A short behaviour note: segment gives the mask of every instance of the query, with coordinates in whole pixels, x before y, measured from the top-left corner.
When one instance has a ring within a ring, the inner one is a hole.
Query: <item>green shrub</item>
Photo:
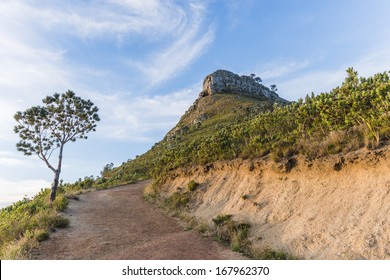
[[[205,233],[209,230],[209,226],[204,222],[199,222],[197,226],[197,230],[201,233]]]
[[[222,242],[230,245],[231,249],[234,251],[241,252],[245,253],[249,255],[250,249],[250,245],[251,243],[249,239],[249,235],[251,226],[247,223],[239,223],[233,220],[231,215],[219,215],[212,220],[216,226],[215,233],[216,237]]]
[[[250,246],[251,242],[249,240],[249,234],[251,226],[247,223],[239,223],[232,226],[230,236],[231,234],[230,241],[232,250],[234,251],[246,253],[248,254],[250,251]]]
[[[191,192],[195,190],[199,184],[193,180],[192,180],[188,183],[187,188],[190,192]]]
[[[15,259],[28,258],[30,250],[36,246],[39,242],[47,239],[49,235],[49,229],[54,227],[61,228],[65,227],[69,225],[69,220],[58,215],[58,211],[62,211],[67,207],[68,203],[64,189],[59,188],[58,196],[51,207],[49,200],[50,189],[44,189],[33,198],[31,199],[26,198],[0,210],[0,259]]]
[[[33,238],[21,237],[21,238],[6,243],[1,247],[0,248],[0,259],[5,260],[5,259],[10,260],[18,260],[29,259],[31,250],[37,246],[38,245],[38,241]]]
[[[68,227],[70,222],[69,219],[66,218],[61,216],[55,216],[53,217],[49,217],[48,220],[48,225],[53,228],[64,228]]]
[[[271,158],[274,162],[278,162],[284,158],[288,158],[297,153],[297,152],[294,146],[295,146],[295,143],[291,142],[287,142],[281,141],[283,142],[278,142],[273,145],[271,152]]]
[[[253,257],[254,259],[265,260],[285,260],[294,259],[284,252],[282,251],[273,250],[267,247],[267,248],[260,250],[255,250],[253,253]]]
[[[47,240],[49,237],[49,232],[45,229],[36,229],[32,231],[27,231],[25,234],[25,235],[27,238],[31,238],[37,240],[39,242],[41,242]]]
[[[172,210],[177,209],[181,209],[185,207],[189,201],[188,194],[186,193],[182,193],[176,192],[174,193],[164,201],[165,206]]]
[[[47,240],[49,237],[49,232],[46,230],[40,230],[36,232],[35,235],[36,240],[40,242]]]
[[[58,211],[64,211],[68,206],[69,202],[65,195],[63,194],[59,194],[61,195],[58,195],[53,203],[53,207]]]
[[[223,224],[231,220],[232,216],[232,215],[227,214],[229,215],[219,215],[215,218],[214,218],[211,220],[215,223],[214,224],[218,226]]]

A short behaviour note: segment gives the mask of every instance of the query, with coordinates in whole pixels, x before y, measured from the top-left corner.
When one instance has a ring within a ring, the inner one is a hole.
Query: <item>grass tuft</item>
[[[199,183],[198,183],[193,180],[192,180],[188,183],[187,187],[188,191],[192,192],[195,191],[196,188],[198,187]]]
[[[50,189],[44,189],[33,198],[31,199],[26,198],[0,210],[0,259],[25,259],[30,257],[30,251],[39,243],[49,238],[49,232],[50,228],[63,228],[69,226],[69,220],[59,215],[58,211],[64,211],[69,204],[64,189],[59,189],[57,198],[51,206],[49,200]]]

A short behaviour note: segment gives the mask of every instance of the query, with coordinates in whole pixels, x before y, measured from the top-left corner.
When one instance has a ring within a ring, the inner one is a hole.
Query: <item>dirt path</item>
[[[143,196],[143,190],[148,182],[141,182],[136,184],[124,186],[112,189],[88,193],[80,196],[80,201],[71,201],[66,213],[71,222],[69,228],[59,230],[51,235],[49,240],[41,243],[34,255],[34,259],[177,259],[243,259],[241,255],[232,252],[209,238],[203,237],[195,231],[186,231],[172,218],[166,216],[156,207],[144,201]]]

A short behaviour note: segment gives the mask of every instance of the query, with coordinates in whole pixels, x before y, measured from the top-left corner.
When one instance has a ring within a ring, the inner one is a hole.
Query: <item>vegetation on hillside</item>
[[[146,153],[115,168],[110,164],[105,166],[99,178],[87,177],[72,184],[62,184],[59,188],[59,196],[52,206],[48,203],[51,190],[45,190],[32,199],[25,199],[5,208],[0,211],[0,258],[26,258],[30,249],[48,236],[50,229],[59,226],[64,226],[68,223],[57,213],[67,206],[67,198],[77,198],[77,194],[91,188],[105,188],[124,183],[130,183],[150,178],[162,178],[166,173],[175,168],[201,164],[205,165],[218,160],[228,160],[236,158],[256,158],[269,155],[275,162],[301,153],[311,159],[342,152],[344,153],[365,147],[372,149],[390,141],[390,81],[389,72],[380,73],[368,78],[359,78],[356,71],[351,68],[347,70],[348,75],[342,85],[327,93],[322,93],[316,96],[312,94],[290,104],[273,104],[268,101],[228,94],[219,94],[198,99],[176,126],[161,142],[157,143]],[[187,203],[187,197],[178,195],[171,198],[171,204],[180,207]],[[196,184],[187,186],[189,193],[196,188]]]
[[[56,200],[51,205],[49,201],[51,189],[44,189],[32,198],[26,198],[0,210],[0,259],[27,259],[31,257],[32,249],[36,247],[39,242],[46,240],[49,236],[50,232],[57,228],[63,228],[69,226],[69,220],[60,214],[67,208],[70,199],[78,199],[78,194],[88,191],[96,188],[96,183],[94,177],[85,177],[84,180],[79,180],[72,184],[65,184],[61,183],[58,189]]]
[[[154,177],[158,177],[165,170],[169,170],[178,166],[184,166],[188,163],[193,164],[201,163],[210,161],[211,153],[205,141],[209,142],[208,137],[212,137],[216,132],[225,127],[243,122],[248,121],[261,113],[272,109],[272,103],[268,101],[229,94],[219,94],[217,95],[204,97],[197,100],[193,106],[186,112],[174,129],[171,130],[163,140],[156,144],[146,153],[124,163],[120,166],[115,168],[108,164],[101,173],[101,177],[98,181],[98,185],[109,186],[113,184],[129,183]],[[193,155],[198,147],[204,147],[198,151],[195,156]],[[188,154],[189,158],[184,154],[191,150],[193,154]],[[217,160],[218,156],[213,157]]]
[[[301,153],[311,159],[331,154],[356,150],[363,147],[376,148],[390,139],[390,83],[389,72],[380,73],[368,78],[359,78],[357,72],[350,67],[347,71],[348,75],[342,85],[329,92],[316,95],[312,94],[289,104],[270,104],[264,101],[257,101],[232,95],[219,94],[202,107],[203,114],[195,110],[186,113],[177,125],[173,135],[156,144],[149,152],[105,173],[104,183],[117,183],[152,177],[158,178],[170,170],[191,165],[210,163],[217,160],[228,160],[236,158],[255,158],[270,154],[271,158],[276,161]],[[195,121],[193,116],[198,114],[206,117],[201,123]]]
[[[32,199],[26,198],[0,210],[0,259],[25,259],[30,257],[30,251],[41,241],[45,241],[49,236],[50,229],[68,227],[69,220],[59,215],[59,211],[63,211],[68,206],[68,201],[61,190],[56,199],[50,207],[49,203],[50,189],[43,190]]]
[[[300,153],[312,158],[343,152],[348,152],[362,147],[373,148],[378,147],[381,143],[389,140],[390,134],[390,82],[388,72],[382,73],[369,78],[358,78],[357,72],[350,67],[347,71],[348,75],[343,84],[328,93],[322,93],[316,96],[314,94],[284,107],[276,107],[270,112],[262,114],[247,124],[247,127],[234,127],[241,139],[246,139],[249,144],[242,146],[241,152],[246,155],[257,156],[265,152],[270,152],[275,160]]]

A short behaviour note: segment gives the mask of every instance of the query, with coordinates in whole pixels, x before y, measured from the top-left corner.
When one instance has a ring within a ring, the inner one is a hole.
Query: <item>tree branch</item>
[[[49,162],[45,156],[41,153],[37,153],[38,157],[44,161],[49,169],[53,171],[55,174],[56,170]]]

